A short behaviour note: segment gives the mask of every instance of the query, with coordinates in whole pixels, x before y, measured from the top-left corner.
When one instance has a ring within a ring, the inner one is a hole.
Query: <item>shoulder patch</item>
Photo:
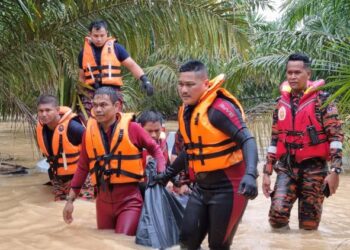
[[[278,110],[278,119],[281,121],[285,120],[286,116],[286,110],[284,106],[281,106]]]

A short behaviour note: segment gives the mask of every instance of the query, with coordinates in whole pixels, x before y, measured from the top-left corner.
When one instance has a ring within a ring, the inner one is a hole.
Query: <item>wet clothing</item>
[[[322,205],[324,198],[322,190],[324,180],[327,175],[328,170],[326,162],[320,159],[308,159],[299,164],[293,161],[292,170],[286,168],[282,163],[278,163],[275,168],[277,174],[277,178],[271,198],[271,207],[269,213],[269,222],[273,228],[279,228],[288,225],[291,210],[294,203],[298,198],[299,214],[299,228],[309,230],[317,229],[321,219],[322,209]]]
[[[137,185],[137,183],[129,183],[125,184],[119,184],[113,187],[112,190],[108,189],[104,192],[99,192],[99,193],[96,199],[96,211],[97,225],[98,229],[114,229],[115,233],[128,235],[133,236],[136,232],[138,223],[142,208],[143,201]]]
[[[223,133],[230,137],[238,146],[242,148],[244,160],[229,167],[212,171],[203,171],[195,173],[195,182],[194,188],[189,200],[185,211],[184,220],[180,236],[180,244],[187,249],[198,249],[207,232],[209,235],[209,245],[211,249],[229,249],[239,221],[243,214],[248,200],[243,196],[237,193],[239,184],[246,173],[246,164],[257,166],[257,151],[255,141],[249,132],[242,118],[239,108],[229,101],[218,96],[208,110],[208,116],[210,123]],[[187,158],[186,152],[182,151],[172,165],[167,170],[170,176],[174,175],[182,170],[186,164]],[[188,106],[185,111],[183,119],[186,127],[189,127],[190,118],[193,114],[194,107]]]
[[[107,229],[105,228],[115,229],[116,233],[121,233],[129,235],[135,235],[140,214],[141,214],[142,202],[143,202],[137,182],[131,182],[133,183],[117,184],[112,184],[101,187],[99,189],[96,200],[97,224],[98,229]],[[138,123],[131,122],[128,129],[130,141],[141,150],[142,148],[146,148],[157,162],[157,171],[164,171],[165,167],[165,162],[161,151],[159,147],[156,143]],[[79,193],[80,189],[89,172],[89,158],[87,154],[85,136],[83,136],[82,147],[77,171],[72,180],[71,187],[77,195]],[[114,129],[116,125],[116,123],[111,126],[107,132],[101,130],[109,145],[112,138]]]
[[[202,242],[208,232],[209,249],[229,249],[238,226],[239,222],[242,217],[247,204],[247,199],[243,196],[237,193],[240,182],[245,172],[245,167],[243,161],[234,166],[221,170],[210,172],[197,174],[197,182],[194,186],[185,210],[180,237],[180,245],[187,249],[199,249]],[[224,180],[226,184],[222,184],[217,180]]]
[[[55,178],[51,179],[52,190],[52,194],[54,195],[54,200],[56,201],[65,200],[67,195],[69,194],[70,188],[71,179],[67,180]],[[72,178],[72,176],[69,177]]]
[[[331,168],[340,168],[342,163],[342,151],[341,146],[343,139],[343,134],[341,128],[341,122],[338,117],[337,109],[334,103],[330,103],[327,107],[322,107],[329,95],[321,91],[317,91],[314,95],[314,110],[308,110],[307,114],[311,119],[306,118],[305,127],[308,120],[315,120],[320,124],[329,145],[328,149],[324,151],[328,154],[322,157],[316,156],[312,150],[309,157],[303,155],[301,157],[296,154],[296,149],[290,150],[278,157],[275,149],[278,144],[278,141],[283,142],[278,124],[281,117],[281,113],[277,107],[275,110],[273,116],[272,134],[271,141],[267,156],[267,161],[264,167],[264,173],[271,175],[274,167],[277,174],[277,178],[272,197],[272,202],[269,217],[269,221],[272,227],[279,228],[287,225],[289,221],[290,211],[295,200],[299,198],[299,224],[300,228],[309,229],[317,229],[320,221],[322,209],[323,198],[322,187],[323,181],[327,174],[328,169],[325,159],[330,159]],[[292,108],[292,115],[294,116],[300,105],[300,101],[303,97],[304,93],[290,93],[290,104]],[[317,132],[318,137],[322,133]]]

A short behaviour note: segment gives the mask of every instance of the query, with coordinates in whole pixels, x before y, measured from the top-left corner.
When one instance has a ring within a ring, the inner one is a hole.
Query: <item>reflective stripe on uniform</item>
[[[330,144],[330,148],[335,149],[342,149],[342,142],[338,141],[332,141]]]
[[[277,151],[277,147],[275,146],[269,146],[268,149],[268,153],[276,153]]]

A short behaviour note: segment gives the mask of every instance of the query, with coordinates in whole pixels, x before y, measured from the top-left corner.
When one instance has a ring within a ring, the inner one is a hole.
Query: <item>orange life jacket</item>
[[[220,87],[224,80],[224,75],[222,74],[210,81],[210,86],[200,99],[191,116],[190,125],[190,135],[187,134],[183,116],[185,107],[183,104],[180,108],[178,117],[179,123],[179,128],[184,140],[188,159],[189,167],[193,169],[195,173],[202,172],[213,171],[229,167],[243,160],[242,151],[232,139],[216,128],[210,123],[208,115],[208,110],[218,96],[222,95],[233,103],[238,106],[244,119],[244,112],[242,107],[236,98],[223,88]]]
[[[58,124],[54,130],[52,141],[52,145],[48,145],[47,139],[44,133],[43,125],[38,121],[36,129],[37,139],[38,145],[41,151],[47,158],[47,160],[55,175],[61,176],[68,175],[73,175],[77,168],[77,163],[79,158],[80,150],[80,145],[76,146],[71,143],[68,138],[68,128],[69,122],[78,116],[68,107],[61,106],[58,113],[62,116]],[[53,156],[48,153],[49,152],[48,147],[52,148]]]
[[[293,156],[298,163],[310,158],[320,158],[328,161],[330,156],[329,150],[330,146],[322,124],[316,119],[315,108],[316,99],[318,94],[317,87],[322,86],[325,82],[321,80],[314,82],[308,81],[307,88],[299,102],[299,106],[295,112],[294,120],[292,113],[290,94],[291,89],[290,88],[288,82],[282,83],[280,88],[281,94],[281,98],[279,101],[277,106],[278,110],[278,117],[277,128],[279,132],[276,153],[277,160],[279,159],[288,152]],[[314,139],[318,143],[313,143],[311,139],[310,133],[313,133]]]
[[[94,55],[93,49],[90,43],[90,38],[85,36],[85,40],[83,54],[82,65],[84,72],[85,79],[85,83],[90,85],[94,85],[95,83],[104,85],[121,86],[123,85],[121,71],[121,63],[116,56],[114,46],[115,38],[108,38],[102,49],[101,54],[101,60],[100,65],[97,65]]]
[[[128,113],[119,113],[117,117],[118,121],[112,133],[111,142],[108,144],[104,139],[102,134],[103,132],[97,121],[93,118],[88,119],[85,141],[86,149],[89,159],[89,164],[91,180],[93,184],[99,186],[104,182],[115,184],[120,183],[126,183],[142,181],[144,174],[142,163],[142,152],[130,141],[129,134],[129,124],[134,118],[134,114]]]

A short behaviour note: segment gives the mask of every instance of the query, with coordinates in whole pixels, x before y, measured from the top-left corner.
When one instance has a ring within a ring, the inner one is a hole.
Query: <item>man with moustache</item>
[[[184,249],[199,249],[202,241],[208,233],[209,249],[229,249],[243,213],[247,204],[247,199],[254,199],[258,194],[256,181],[257,175],[257,151],[256,142],[245,125],[243,109],[237,99],[225,89],[220,87],[224,80],[222,74],[209,82],[208,73],[203,63],[199,61],[189,61],[180,67],[179,74],[178,91],[183,103],[179,111],[179,129],[184,141],[185,150],[181,152],[172,165],[164,172],[155,177],[155,183],[160,183],[164,185],[174,176],[187,166],[195,172],[195,183],[185,210],[180,236],[180,246]]]
[[[90,171],[91,181],[97,188],[96,207],[97,229],[114,229],[117,234],[135,235],[143,203],[138,184],[144,178],[144,170],[142,164],[142,149],[145,148],[150,153],[157,163],[158,172],[165,170],[165,163],[164,158],[158,144],[135,122],[133,114],[121,113],[122,97],[113,88],[107,87],[102,87],[96,90],[93,102],[93,117],[89,118],[85,134],[83,137],[81,152],[78,164],[78,168],[71,183],[71,189],[63,213],[63,217],[66,223],[70,224],[73,220],[72,214],[74,209],[73,203]]]
[[[267,160],[265,165],[262,186],[264,195],[271,198],[271,206],[269,214],[269,222],[273,230],[281,231],[289,228],[289,217],[294,202],[298,199],[299,228],[306,230],[317,230],[320,222],[324,197],[335,193],[339,184],[339,175],[342,171],[342,147],[343,135],[337,109],[334,103],[325,104],[329,94],[317,89],[324,84],[324,80],[310,81],[311,74],[310,59],[304,54],[296,53],[289,56],[286,67],[286,75],[287,81],[280,86],[281,95],[273,115],[272,136],[267,155]],[[271,189],[271,182],[270,178],[274,168],[278,176],[273,191]],[[327,164],[330,159],[330,172]]]

